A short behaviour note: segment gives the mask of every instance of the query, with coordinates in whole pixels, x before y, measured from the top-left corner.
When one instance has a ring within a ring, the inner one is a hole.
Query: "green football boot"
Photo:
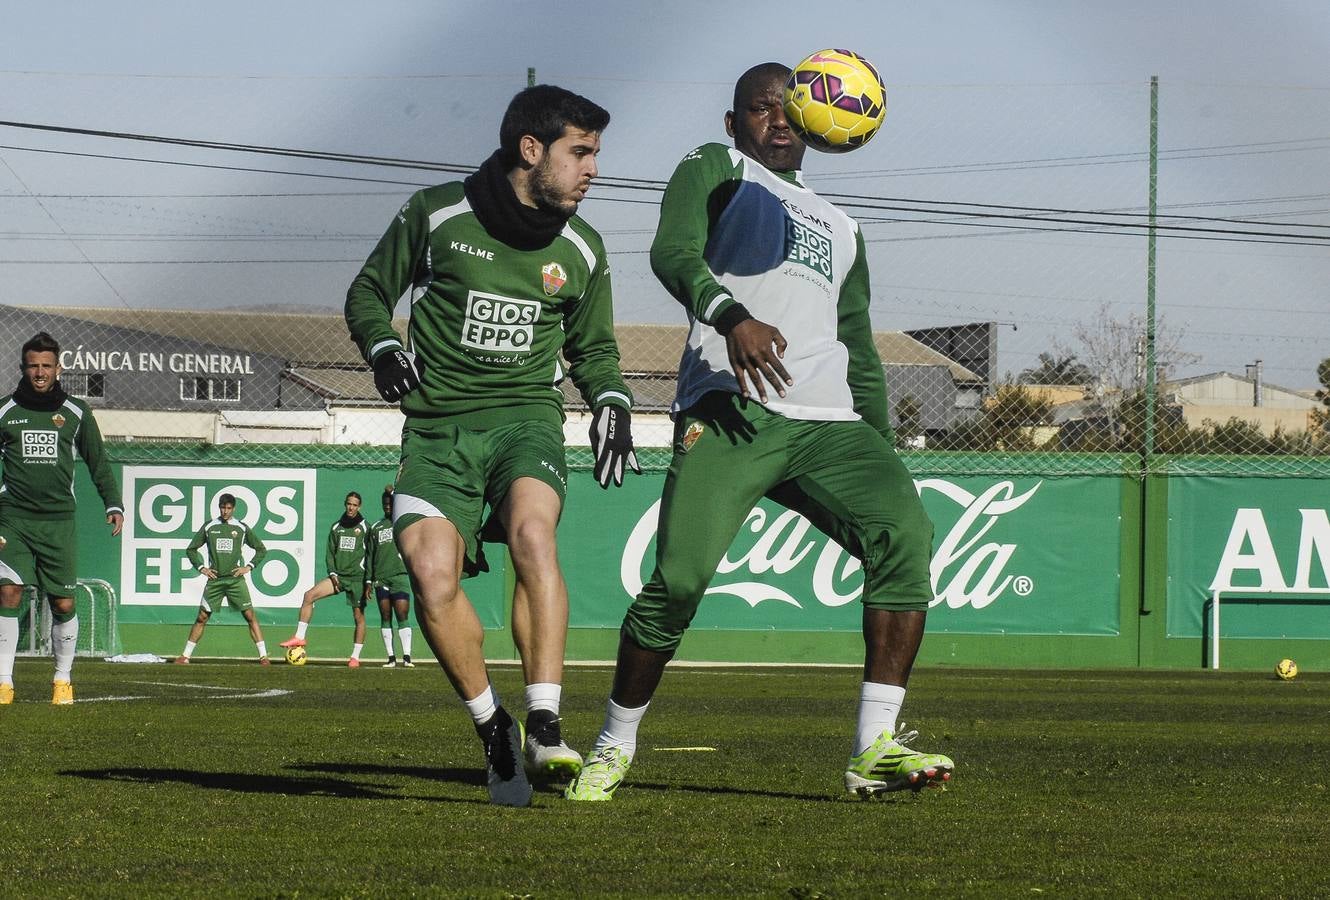
[[[917,737],[917,732],[911,731],[895,736],[884,730],[871,745],[860,754],[850,758],[844,777],[846,789],[851,794],[867,799],[883,793],[908,789],[917,792],[928,786],[943,786],[951,780],[954,769],[953,761],[945,755],[920,753],[904,745]]]
[[[630,757],[621,749],[613,747],[603,747],[598,750],[588,759],[578,775],[566,789],[565,796],[567,800],[602,802],[611,800],[614,792],[622,782],[630,765]]]

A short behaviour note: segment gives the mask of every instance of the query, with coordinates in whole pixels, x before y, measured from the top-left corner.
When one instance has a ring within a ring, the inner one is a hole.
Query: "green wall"
[[[926,665],[1042,667],[1202,667],[1209,658],[1205,598],[1221,564],[1235,586],[1260,586],[1278,570],[1287,587],[1309,587],[1312,598],[1224,603],[1223,668],[1263,669],[1290,655],[1307,671],[1330,667],[1329,538],[1320,527],[1330,503],[1330,472],[1315,478],[1261,478],[1237,472],[1219,477],[1169,474],[1167,464],[1142,481],[1120,458],[1097,456],[1041,474],[1025,457],[1020,473],[1003,473],[1001,455],[978,455],[965,467],[980,474],[954,475],[959,460],[922,453],[906,456],[935,527],[934,604],[919,662]],[[125,652],[178,653],[195,614],[201,582],[180,563],[180,551],[223,489],[240,495],[240,515],[281,553],[260,572],[254,593],[270,649],[292,632],[301,592],[322,575],[323,538],[349,489],[364,494],[367,519],[377,518],[379,493],[396,471],[392,453],[331,448],[189,448],[177,464],[135,448],[116,447],[116,461],[132,519],[123,538],[111,540],[94,503],[80,509],[80,575],[111,581],[120,594],[120,637]],[[678,656],[687,660],[856,664],[862,661],[858,563],[800,518],[766,502],[755,509],[724,560]],[[624,608],[652,569],[655,507],[664,477],[659,465],[606,493],[587,474],[584,453],[569,451],[574,470],[560,532],[560,550],[572,602],[569,660],[611,660]],[[464,584],[487,629],[486,654],[493,659],[516,659],[506,619],[511,576],[499,547],[489,553],[494,570]],[[332,597],[318,604],[310,634],[314,657],[345,658],[351,644],[351,613]],[[198,651],[201,656],[251,656],[254,650],[240,616],[227,608],[215,614]],[[382,657],[378,612],[370,607],[365,659]],[[95,497],[85,473],[80,473],[80,497]],[[423,639],[417,638],[417,656],[428,657]]]

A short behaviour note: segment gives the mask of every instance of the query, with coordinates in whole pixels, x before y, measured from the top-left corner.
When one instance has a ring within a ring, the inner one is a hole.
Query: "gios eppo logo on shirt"
[[[24,460],[55,461],[58,457],[58,432],[49,430],[42,430],[24,429],[22,433],[21,441],[22,445],[22,456]]]
[[[237,499],[233,519],[251,528],[268,550],[264,562],[249,575],[255,606],[299,607],[302,586],[315,581],[315,547],[323,547],[315,518],[316,471],[309,469],[246,468],[208,468],[161,466],[125,466],[123,475],[127,515],[121,542],[121,604],[146,606],[197,605],[205,580],[189,562],[185,549],[199,529],[217,516],[217,496],[227,492]]]
[[[538,301],[511,298],[471,291],[467,296],[466,317],[462,325],[461,343],[466,347],[487,353],[512,356],[529,354],[534,340],[534,331],[541,307]]]

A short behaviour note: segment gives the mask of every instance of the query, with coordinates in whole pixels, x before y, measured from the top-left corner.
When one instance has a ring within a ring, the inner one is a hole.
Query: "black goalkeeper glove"
[[[385,402],[395,403],[405,395],[419,386],[422,372],[420,363],[415,354],[400,349],[382,353],[373,363],[375,387]]]
[[[593,475],[602,488],[608,488],[611,477],[617,487],[622,485],[625,465],[640,475],[641,471],[635,455],[631,434],[631,413],[626,409],[612,405],[603,405],[593,411],[593,419],[589,433],[594,462]]]

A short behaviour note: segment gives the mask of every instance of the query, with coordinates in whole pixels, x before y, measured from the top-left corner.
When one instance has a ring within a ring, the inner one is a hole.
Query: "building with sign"
[[[16,360],[21,343],[38,330],[48,330],[62,344],[63,386],[98,410],[98,422],[110,440],[396,445],[404,422],[399,412],[381,400],[340,315],[334,313],[298,314],[258,310],[201,311],[172,309],[63,308],[52,311],[0,305],[0,351]],[[892,415],[907,399],[923,432],[942,431],[979,408],[988,380],[944,354],[901,332],[876,332],[873,338],[886,369]],[[668,416],[680,352],[687,332],[683,326],[621,324],[616,327],[624,373],[636,399],[635,436],[640,445],[668,446],[673,431]],[[588,411],[570,380],[562,385],[569,417],[566,433],[571,444],[587,443]],[[405,333],[406,320],[397,320],[398,331]]]

